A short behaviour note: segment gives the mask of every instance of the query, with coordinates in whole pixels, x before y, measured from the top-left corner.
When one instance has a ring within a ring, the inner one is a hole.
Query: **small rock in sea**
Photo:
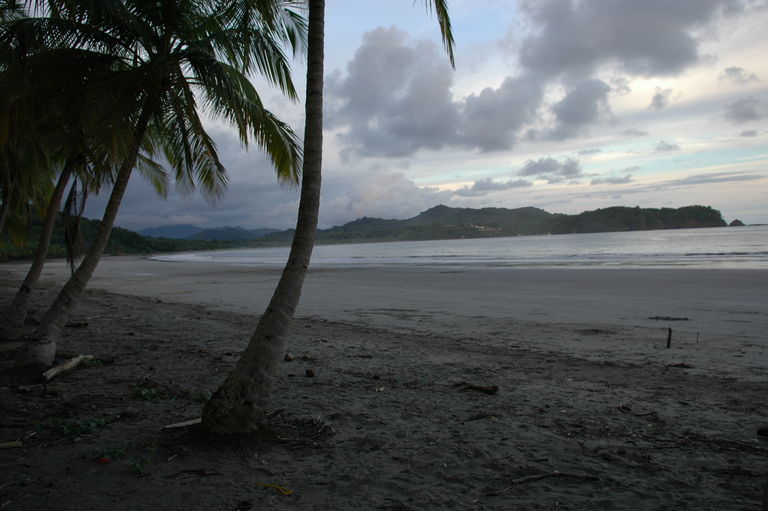
[[[315,376],[315,372],[311,369],[306,369],[305,374],[308,377],[313,377]]]
[[[757,433],[760,436],[768,437],[768,426],[766,426],[758,428]]]
[[[286,353],[284,359],[284,360],[288,362],[293,361],[294,358],[292,354],[290,353]]]

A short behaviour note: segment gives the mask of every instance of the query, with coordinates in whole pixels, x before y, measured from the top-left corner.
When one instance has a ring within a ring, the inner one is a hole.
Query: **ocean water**
[[[470,267],[536,267],[699,268],[768,269],[768,226],[733,227],[584,234],[528,236],[474,239],[419,241],[329,245],[316,245],[312,259],[311,268],[333,268],[355,266],[431,266],[465,268]],[[227,263],[277,269],[283,266],[288,254],[288,247],[261,248],[181,253],[152,256],[154,260]]]

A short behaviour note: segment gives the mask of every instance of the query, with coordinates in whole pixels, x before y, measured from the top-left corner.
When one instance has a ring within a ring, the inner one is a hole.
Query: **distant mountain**
[[[140,235],[161,238],[159,237],[174,239],[185,239],[203,230],[203,228],[188,224],[175,224],[177,225],[172,225],[148,228],[137,231]]]
[[[254,238],[259,239],[271,233],[280,232],[280,229],[268,228],[259,228],[255,229],[251,229],[247,231],[252,234]]]
[[[262,228],[247,230],[240,227],[232,227],[228,226],[217,228],[204,228],[188,224],[173,225],[149,228],[144,229],[137,231],[140,235],[158,238],[182,239],[191,240],[251,240],[261,238],[267,234],[278,232],[278,229]]]
[[[382,239],[405,240],[491,237],[535,234],[544,233],[553,215],[543,210],[531,207],[514,209],[494,208],[471,209],[467,208],[454,208],[440,205],[427,210],[412,218],[403,220],[385,220],[366,217],[320,232],[318,236],[318,241],[336,241],[348,238],[365,239]]]
[[[541,209],[530,207],[513,209],[501,208],[455,208],[439,205],[408,219],[399,220],[364,217],[330,229],[318,231],[317,241],[321,243],[472,238],[525,235],[603,232],[726,226],[720,212],[706,206],[688,206],[676,209],[666,208],[612,207],[581,213],[577,215],[553,214]],[[292,239],[293,229],[267,235],[263,238],[264,242],[286,243]]]
[[[585,233],[690,228],[711,227],[719,227],[727,225],[719,211],[707,206],[687,206],[679,208],[646,208],[612,207],[584,212],[577,215],[556,215],[549,227],[549,231],[554,234],[571,233]]]
[[[470,238],[544,234],[561,234],[727,226],[719,211],[707,206],[688,206],[675,209],[667,208],[612,207],[584,212],[577,215],[554,214],[532,207],[514,209],[498,208],[452,208],[441,204],[406,220],[382,219],[365,217],[325,230],[318,231],[317,243],[333,243]],[[111,254],[131,254],[286,245],[292,240],[294,230],[255,229],[251,231],[238,227],[225,227],[214,229],[202,229],[188,224],[141,230],[143,234],[151,232],[153,237],[115,227],[105,252]],[[0,260],[28,258],[34,253],[41,223],[38,219],[31,227],[28,240],[20,246],[0,240]],[[50,251],[50,257],[60,257],[64,255],[63,234],[60,224],[55,232]],[[84,219],[81,227],[86,247],[94,237],[99,221]],[[173,238],[185,230],[200,229],[185,239]]]
[[[241,227],[237,227],[225,226],[226,227],[203,229],[185,238],[193,240],[251,240],[261,238],[267,234],[279,231],[276,229],[271,229],[267,228],[248,230]]]

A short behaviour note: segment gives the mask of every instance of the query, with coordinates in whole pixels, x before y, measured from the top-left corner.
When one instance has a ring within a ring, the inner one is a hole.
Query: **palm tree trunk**
[[[12,202],[15,189],[13,182],[8,178],[6,186],[2,204],[0,207],[0,236],[2,236],[7,219],[9,215],[11,202]]]
[[[220,434],[233,434],[253,431],[263,419],[272,384],[284,356],[285,336],[299,301],[314,244],[319,212],[322,162],[322,133],[324,34],[324,0],[309,0],[309,10],[306,112],[301,194],[296,228],[288,260],[269,304],[261,318],[247,347],[231,373],[205,406],[202,413],[202,426],[209,431]]]
[[[56,354],[57,344],[61,337],[62,331],[73,307],[78,303],[83,292],[96,268],[110,237],[111,231],[119,209],[120,204],[139,154],[141,142],[147,129],[150,116],[146,103],[136,126],[132,148],[120,168],[114,183],[112,191],[102,219],[93,242],[81,263],[62,289],[44,316],[34,338],[29,341],[16,360],[16,366],[50,366],[53,362]]]
[[[66,163],[60,174],[59,178],[50,198],[33,262],[23,282],[6,312],[3,325],[0,329],[0,340],[11,340],[16,338],[26,319],[31,293],[36,286],[44,266],[63,194],[75,164],[71,157]]]

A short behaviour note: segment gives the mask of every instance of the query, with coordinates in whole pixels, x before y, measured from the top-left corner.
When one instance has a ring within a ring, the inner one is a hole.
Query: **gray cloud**
[[[667,152],[676,151],[680,150],[680,146],[674,143],[669,143],[665,141],[661,141],[653,147],[653,152],[658,153],[663,152]]]
[[[458,110],[451,97],[452,73],[446,57],[438,54],[438,48],[432,43],[422,41],[410,46],[406,44],[406,33],[393,28],[387,29],[381,27],[365,34],[361,45],[348,65],[346,77],[337,72],[328,77],[327,90],[330,97],[328,119],[328,127],[345,126],[349,128],[339,137],[350,153],[360,155],[394,157],[411,155],[422,148],[439,149],[455,141],[458,121]]]
[[[472,94],[465,98],[461,112],[460,140],[463,146],[488,151],[512,148],[515,142],[515,135],[523,125],[529,122],[538,109],[544,93],[544,85],[538,77],[529,75],[507,78],[498,89],[486,88],[478,94]]]
[[[722,80],[728,80],[734,83],[741,84],[746,84],[753,81],[759,81],[759,80],[756,74],[741,67],[733,66],[731,67],[725,68],[720,78]]]
[[[400,172],[372,168],[360,173],[337,175],[324,180],[323,200],[321,204],[321,223],[326,226],[339,225],[364,216],[384,218],[405,218],[413,216],[439,203],[447,202],[454,193],[450,191],[441,191],[435,188],[419,186]]]
[[[768,116],[768,104],[764,101],[753,96],[742,98],[731,103],[726,106],[726,111],[724,115],[726,119],[734,124],[740,124],[763,119]]]
[[[267,178],[263,181],[240,181],[236,188],[228,190],[222,201],[213,206],[198,195],[183,195],[174,189],[170,190],[166,200],[157,197],[146,182],[136,179],[132,179],[124,198],[116,225],[132,229],[177,224],[193,224],[202,227],[215,227],[227,225],[235,225],[247,228],[268,227],[284,228],[292,225],[296,218],[298,195],[296,191],[283,188],[272,179]],[[108,198],[108,192],[98,196],[91,197],[85,215],[92,218],[100,218]],[[258,201],[254,201],[254,197],[258,197]]]
[[[299,191],[282,187],[267,173],[250,181],[241,179],[236,186],[231,188],[219,204],[211,205],[198,195],[184,197],[172,188],[166,201],[159,199],[142,180],[132,179],[122,205],[117,225],[134,230],[162,225],[191,224],[203,227],[217,227],[227,225],[249,228],[269,227],[283,229],[295,226],[298,205]],[[451,191],[441,191],[434,188],[419,186],[400,172],[366,168],[364,172],[341,174],[328,168],[324,179],[320,217],[320,228],[326,228],[366,216],[389,218],[404,218],[413,216],[439,203],[445,203],[455,194]],[[107,193],[91,198],[85,215],[92,218],[100,218],[108,197]]]
[[[552,111],[555,116],[556,124],[548,133],[544,134],[544,138],[554,140],[562,140],[580,135],[584,128],[598,120],[601,114],[611,114],[607,99],[610,88],[605,82],[595,79],[589,79],[580,83],[574,88],[561,100],[552,106]]]
[[[602,150],[598,148],[591,148],[589,149],[582,150],[577,153],[577,154],[581,156],[585,156],[590,155],[597,154],[602,152]]]
[[[759,134],[758,130],[745,130],[740,133],[741,138],[742,137],[755,137]]]
[[[617,77],[611,77],[610,83],[612,90],[615,94],[624,95],[631,93],[630,81],[628,77],[622,76]]]
[[[603,176],[594,178],[590,183],[591,185],[610,184],[625,184],[633,182],[632,173],[640,170],[640,166],[634,165],[625,168],[617,172],[627,173],[623,176]]]
[[[558,183],[566,181],[573,181],[584,176],[579,160],[569,158],[560,162],[555,159],[550,157],[534,160],[528,160],[516,174],[523,177],[534,176],[538,179],[547,179],[550,184]]]
[[[642,137],[647,136],[650,134],[646,131],[634,128],[630,128],[621,132],[621,134],[628,136],[637,137]]]
[[[741,3],[721,0],[677,0],[673,2],[658,0],[639,2],[635,0],[619,0],[599,2],[587,2],[568,0],[525,0],[520,3],[521,10],[536,25],[536,32],[523,40],[520,60],[524,67],[552,76],[567,73],[578,75],[595,70],[597,66],[609,63],[615,64],[632,73],[648,76],[657,75],[673,75],[700,61],[699,41],[693,31],[709,22],[728,5],[727,15],[741,11]]]
[[[453,101],[450,90],[452,85],[451,71],[446,59],[433,44],[426,42],[409,43],[406,34],[396,29],[378,28],[365,34],[361,45],[348,65],[345,76],[337,71],[327,77],[327,89],[329,98],[328,127],[347,128],[338,136],[347,155],[397,157],[411,155],[421,149],[439,149],[448,145],[484,151],[506,150],[515,144],[515,135],[525,123],[529,122],[541,103],[545,85],[534,76],[509,77],[497,89],[487,88],[460,101]]]
[[[733,182],[741,182],[759,180],[766,177],[755,174],[747,174],[736,172],[730,173],[724,172],[722,173],[698,174],[691,175],[683,178],[665,181],[655,186],[659,189],[684,186]]]
[[[207,202],[198,194],[183,195],[171,185],[166,201],[160,199],[146,182],[136,175],[132,177],[125,195],[117,222],[119,226],[136,230],[148,227],[176,224],[193,224],[201,227],[238,226],[249,228],[269,227],[283,229],[295,226],[300,190],[280,185],[276,180],[274,171],[267,158],[258,150],[244,151],[233,133],[213,129],[211,133],[217,142],[223,162],[232,177],[232,184],[220,202],[214,205]],[[439,203],[448,202],[454,192],[419,186],[402,173],[379,167],[357,165],[354,171],[325,167],[320,218],[320,227],[325,228],[366,216],[401,218],[412,216]],[[90,197],[85,216],[92,218],[100,218],[109,196],[108,191],[100,195]]]
[[[475,181],[472,186],[465,186],[454,191],[457,196],[468,197],[483,196],[494,191],[506,190],[514,188],[529,187],[533,185],[533,183],[524,179],[510,180],[503,182],[494,181],[490,178],[486,178],[488,179]]]
[[[674,179],[651,184],[637,184],[621,188],[621,194],[626,195],[653,193],[672,191],[693,186],[719,184],[732,182],[736,183],[763,180],[765,176],[754,174],[748,174],[737,172],[725,173],[696,174],[677,179]],[[616,190],[612,188],[604,189],[598,188],[585,193],[580,193],[578,196],[582,198],[614,198]]]
[[[590,183],[591,185],[610,184],[624,184],[629,183],[633,181],[631,173],[622,177],[611,177],[597,178],[593,179]]]
[[[610,114],[609,94],[625,94],[630,91],[628,74],[647,76],[674,75],[701,61],[702,29],[720,16],[741,12],[745,8],[741,1],[717,0],[635,1],[588,2],[575,0],[522,0],[519,10],[532,29],[519,42],[519,75],[507,77],[498,88],[486,88],[454,102],[451,91],[453,85],[450,67],[440,49],[430,42],[407,40],[406,34],[394,28],[378,28],[365,34],[360,46],[344,72],[336,71],[327,76],[327,124],[336,130],[343,157],[408,157],[423,149],[432,150],[453,147],[487,152],[513,148],[523,133],[532,139],[562,140],[578,136]],[[545,104],[546,93],[552,85],[563,86],[567,92],[563,98],[551,105]],[[669,103],[670,90],[660,90],[652,103],[656,109]],[[607,68],[614,72],[608,83],[596,78],[596,73]]]
[[[668,105],[670,101],[670,97],[673,91],[672,89],[662,89],[657,86],[656,92],[652,98],[649,108],[660,110],[664,108]]]

